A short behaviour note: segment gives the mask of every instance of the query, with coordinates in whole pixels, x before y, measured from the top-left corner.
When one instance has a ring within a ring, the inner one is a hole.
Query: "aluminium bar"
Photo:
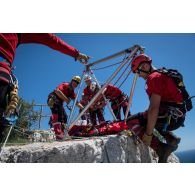
[[[100,63],[104,62],[117,57],[123,55],[127,53],[131,53],[134,49],[135,47],[139,47],[140,51],[142,48],[142,47],[138,45],[134,45],[133,47],[123,50],[114,54],[101,59],[91,63],[85,66],[90,67]]]
[[[0,149],[1,150],[0,153],[0,161],[2,156],[2,155],[4,151],[4,149],[9,137],[14,125],[15,124],[12,124],[9,129],[8,133],[6,137],[6,139],[3,144],[3,145]]]
[[[79,95],[83,80],[85,73],[85,71],[83,71],[83,72],[80,84],[79,84],[77,93],[73,106],[71,110],[71,112],[69,116],[68,123],[67,122],[68,126],[71,121],[72,116],[75,108],[76,102],[77,104],[78,95]]]
[[[103,93],[102,94],[103,98],[106,103],[106,107],[107,106],[115,121],[117,120],[117,119],[111,107],[110,108],[110,103],[109,105],[108,101]],[[99,89],[101,89],[101,87],[96,77],[95,78],[95,74],[90,70],[91,71],[91,75],[92,75],[97,84]]]
[[[46,104],[32,104],[32,106],[47,106],[48,108],[48,105]]]
[[[125,115],[125,121],[127,119],[128,113],[130,109],[130,107],[132,103],[133,94],[135,89],[136,82],[138,77],[138,76],[137,72],[134,76],[134,78],[132,86],[130,93],[128,104],[127,109]]]

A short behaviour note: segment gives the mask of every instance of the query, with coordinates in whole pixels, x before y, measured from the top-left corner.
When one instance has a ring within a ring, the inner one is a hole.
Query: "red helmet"
[[[131,69],[134,74],[135,72],[138,68],[140,64],[140,63],[144,62],[148,62],[151,63],[152,61],[152,59],[148,56],[144,54],[140,54],[138,55],[134,58],[133,59],[131,65]]]

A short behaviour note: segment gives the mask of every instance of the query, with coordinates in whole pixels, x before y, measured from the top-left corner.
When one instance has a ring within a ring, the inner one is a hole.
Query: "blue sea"
[[[195,163],[195,150],[186,150],[188,151],[175,152],[175,154],[179,159],[181,163]]]

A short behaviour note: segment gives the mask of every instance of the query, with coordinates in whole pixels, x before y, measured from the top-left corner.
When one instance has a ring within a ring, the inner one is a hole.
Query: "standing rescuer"
[[[15,109],[18,103],[18,84],[16,79],[12,72],[13,68],[12,67],[12,63],[14,59],[17,47],[21,44],[33,43],[42,44],[47,46],[64,54],[68,55],[81,62],[85,64],[88,62],[89,57],[86,55],[81,53],[76,49],[66,43],[55,35],[48,33],[0,33],[0,128],[0,136],[2,139],[2,132],[4,131],[5,121],[5,116],[8,116],[15,111]]]
[[[93,125],[97,125],[97,117],[98,119],[99,124],[101,124],[105,122],[104,113],[105,101],[97,101],[99,100],[95,101],[93,105],[89,108],[88,112],[89,112],[90,121],[92,124]],[[90,76],[86,76],[84,79],[87,86],[84,88],[81,101],[79,102],[84,106],[86,106],[90,101],[96,94],[99,90],[99,89],[96,82],[92,82],[92,78]]]
[[[80,83],[81,79],[79,76],[74,76],[71,81],[70,83],[66,82],[63,83],[58,86],[53,92],[49,94],[47,102],[49,107],[50,107],[52,114],[51,118],[50,119],[52,123],[53,128],[56,135],[56,138],[60,140],[63,139],[64,135],[64,129],[65,125],[67,122],[67,115],[65,111],[63,106],[63,102],[66,102],[68,105],[70,101],[75,99],[76,97],[74,90],[78,85]],[[81,109],[83,109],[83,107],[78,101],[76,105]]]
[[[140,125],[145,127],[145,131],[142,137],[142,141],[150,147],[153,136],[153,132],[154,128],[165,138],[167,144],[160,144],[156,151],[159,157],[159,162],[167,162],[167,159],[171,152],[176,150],[181,139],[177,137],[171,132],[174,130],[182,126],[183,126],[186,114],[186,112],[192,109],[192,104],[188,94],[183,83],[181,74],[176,70],[161,68],[163,69],[157,69],[152,66],[152,59],[148,56],[144,54],[140,54],[133,59],[131,65],[132,71],[139,74],[139,77],[142,77],[146,82],[145,88],[147,93],[149,97],[150,103],[147,111],[133,116],[130,118],[138,119]]]

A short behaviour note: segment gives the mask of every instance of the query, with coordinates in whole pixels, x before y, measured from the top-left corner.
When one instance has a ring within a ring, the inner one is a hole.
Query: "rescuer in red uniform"
[[[47,46],[64,54],[68,55],[81,62],[87,64],[89,57],[86,55],[81,53],[76,49],[66,43],[55,35],[48,33],[0,33],[0,123],[1,129],[0,133],[1,135],[5,124],[5,117],[7,117],[14,112],[18,102],[18,85],[16,77],[12,74],[12,63],[14,59],[16,50],[20,44],[33,43],[42,44]]]
[[[142,137],[143,142],[150,147],[152,140],[154,127],[165,139],[167,143],[157,149],[157,153],[160,158],[160,162],[166,162],[169,154],[177,149],[180,139],[171,132],[182,126],[183,126],[185,118],[186,112],[192,109],[191,101],[183,83],[181,75],[178,71],[170,69],[157,69],[152,66],[152,59],[148,56],[144,54],[140,54],[133,59],[131,65],[132,71],[139,74],[146,82],[145,88],[149,98],[150,102],[149,106],[147,111],[133,116],[130,118],[138,119],[139,124],[146,129]],[[181,79],[178,81],[175,79]]]
[[[67,122],[67,115],[63,106],[63,102],[66,102],[68,105],[70,101],[75,99],[76,97],[76,93],[75,95],[74,89],[77,87],[81,80],[79,76],[74,76],[71,81],[70,83],[66,82],[63,83],[58,86],[53,92],[49,94],[48,99],[47,101],[52,113],[51,120],[53,128],[54,126],[54,130],[57,139],[63,139],[64,135],[64,129]],[[81,109],[83,109],[83,106],[79,103],[77,101],[77,106]]]
[[[128,103],[128,99],[127,95],[126,95],[118,88],[110,84],[106,87],[106,88],[103,93],[105,95],[106,99],[108,99],[111,103],[111,107],[115,115],[118,120],[121,120],[121,108],[123,108],[124,117],[127,109]],[[129,111],[128,116],[130,116],[130,112]]]
[[[105,122],[105,119],[103,113],[105,105],[106,105],[104,100],[104,102],[100,101],[95,101],[90,107],[88,111],[89,113],[90,123],[91,121],[92,125],[97,125],[97,117],[100,125],[101,124]],[[90,76],[88,76],[84,79],[87,86],[84,88],[82,96],[82,100],[79,102],[84,106],[86,106],[99,90],[97,85],[94,81],[93,83]],[[85,119],[87,118],[82,118]]]

